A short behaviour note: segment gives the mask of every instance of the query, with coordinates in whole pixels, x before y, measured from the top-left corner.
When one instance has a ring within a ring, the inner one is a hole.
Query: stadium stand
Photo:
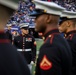
[[[32,0],[21,0],[19,1],[19,6],[18,6],[18,9],[13,13],[13,16],[12,15],[10,19],[7,24],[12,24],[13,25],[12,31],[13,31],[13,29],[17,29],[19,33],[21,31],[19,30],[19,25],[20,23],[29,23],[29,28],[33,28],[29,30],[33,30],[34,31],[33,27],[34,28],[34,17],[31,18],[27,15],[30,14],[31,12],[33,12],[34,9],[35,8],[35,4],[32,2]],[[49,1],[49,2],[51,1],[57,3],[58,5],[60,5],[66,8],[68,11],[75,11],[76,12],[76,3],[75,2],[76,2],[76,0],[42,0],[42,1]],[[18,0],[16,0],[16,2],[18,2]],[[17,26],[18,26],[18,29],[17,29]],[[15,0],[14,0],[15,1]],[[13,24],[14,23],[14,24]],[[16,27],[16,28],[15,27]],[[7,29],[7,28],[6,28]],[[31,32],[30,33],[31,33]]]

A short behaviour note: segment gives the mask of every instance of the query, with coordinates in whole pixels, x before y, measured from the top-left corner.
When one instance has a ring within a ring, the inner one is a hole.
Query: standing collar
[[[45,40],[49,35],[57,33],[59,33],[59,30],[58,29],[55,29],[51,30],[44,35]]]
[[[28,36],[28,34],[22,35],[23,34],[19,35],[23,37]]]

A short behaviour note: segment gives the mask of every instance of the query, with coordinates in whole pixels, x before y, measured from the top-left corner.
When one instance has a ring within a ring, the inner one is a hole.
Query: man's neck
[[[44,35],[48,32],[54,29],[58,29],[58,26],[54,25],[53,27],[53,25],[49,25],[46,29],[44,33],[43,32]]]
[[[22,36],[26,36],[28,34],[22,34]]]
[[[68,32],[76,30],[76,28],[71,28],[67,30],[66,33],[68,33]]]

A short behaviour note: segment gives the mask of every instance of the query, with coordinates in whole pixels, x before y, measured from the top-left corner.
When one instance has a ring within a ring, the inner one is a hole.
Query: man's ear
[[[73,24],[72,23],[69,19],[67,22],[67,26],[69,27]]]
[[[51,21],[51,16],[49,15],[47,15],[46,20],[47,23],[50,23]]]

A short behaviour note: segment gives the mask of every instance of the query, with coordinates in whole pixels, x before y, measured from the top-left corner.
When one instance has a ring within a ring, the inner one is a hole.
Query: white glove
[[[33,66],[34,62],[32,60],[30,64],[32,64]]]

